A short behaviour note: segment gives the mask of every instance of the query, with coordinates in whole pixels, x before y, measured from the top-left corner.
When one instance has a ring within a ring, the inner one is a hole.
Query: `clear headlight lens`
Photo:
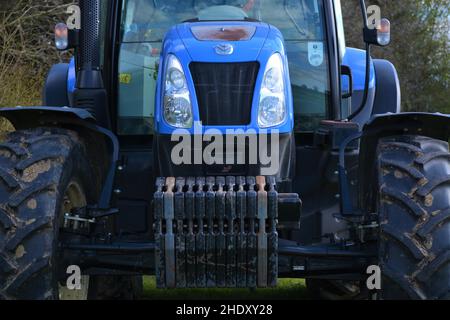
[[[278,71],[276,69],[272,68],[267,71],[267,72],[264,79],[264,84],[265,88],[266,88],[273,92],[280,91],[279,84],[280,86],[280,75]]]
[[[274,127],[283,123],[286,118],[286,108],[285,87],[283,75],[283,63],[280,54],[276,53],[269,59],[264,76],[260,96],[258,118],[258,123],[259,127],[264,128]]]
[[[284,110],[284,101],[278,97],[274,96],[268,96],[261,101],[260,106],[260,119],[259,123],[260,127],[269,127],[277,125],[283,122],[285,117]]]
[[[170,83],[175,89],[179,90],[185,87],[185,77],[183,73],[180,70],[173,68],[168,72],[169,76],[169,79]]]
[[[177,128],[191,128],[193,124],[193,120],[192,105],[189,91],[187,84],[186,77],[180,62],[174,55],[169,55],[167,63],[165,77],[164,100],[164,116],[165,120],[168,124]]]
[[[164,116],[166,121],[171,125],[178,128],[190,128],[192,125],[192,121],[191,106],[189,100],[182,96],[176,97],[178,96],[166,96],[164,100],[164,106],[165,104],[164,112]]]

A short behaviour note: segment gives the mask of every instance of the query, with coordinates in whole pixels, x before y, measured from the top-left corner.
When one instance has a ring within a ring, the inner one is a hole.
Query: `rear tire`
[[[379,298],[386,299],[450,299],[450,156],[448,143],[421,136],[399,136],[382,139],[379,144],[377,152],[378,168],[378,209],[380,222],[379,253],[379,262],[382,274],[382,286]]]

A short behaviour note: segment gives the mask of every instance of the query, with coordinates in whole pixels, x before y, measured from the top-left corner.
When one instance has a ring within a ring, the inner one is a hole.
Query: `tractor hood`
[[[265,43],[270,31],[270,26],[264,23],[252,22],[199,22],[195,23],[187,23],[181,24],[176,27],[177,33],[193,61],[212,62],[223,62],[256,61]]]
[[[262,85],[264,75],[271,57],[278,53],[282,60],[285,91],[287,116],[284,122],[271,128],[277,130],[281,133],[290,133],[293,128],[293,111],[291,87],[288,70],[288,63],[282,34],[277,28],[266,23],[243,21],[212,21],[208,22],[186,22],[175,26],[170,29],[164,39],[158,76],[155,115],[155,128],[158,133],[171,134],[175,129],[164,120],[164,87],[167,70],[168,56],[175,56],[186,77],[186,85],[190,95],[193,122],[201,122],[201,130],[215,129],[225,132],[229,128],[259,130],[258,119]],[[194,135],[195,129],[193,125],[187,130]]]

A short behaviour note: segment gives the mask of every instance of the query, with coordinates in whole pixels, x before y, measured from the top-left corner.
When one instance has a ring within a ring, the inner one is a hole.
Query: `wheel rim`
[[[63,201],[61,208],[60,216],[61,218],[59,226],[61,227],[63,226],[64,218],[65,213],[71,212],[75,208],[82,208],[86,206],[87,202],[85,194],[80,184],[75,181],[69,182],[69,184],[64,194]],[[80,283],[81,283],[81,289],[77,289],[73,290],[68,289],[66,285],[62,285],[59,281],[58,284],[58,295],[60,300],[87,300],[88,298],[89,287],[90,277],[86,275],[82,275]]]

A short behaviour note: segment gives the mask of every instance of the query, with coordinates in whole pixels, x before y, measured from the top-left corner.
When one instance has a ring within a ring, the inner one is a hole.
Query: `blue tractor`
[[[254,288],[275,287],[280,277],[306,278],[309,291],[317,297],[336,299],[450,299],[450,116],[441,114],[402,113],[399,81],[395,67],[390,62],[371,58],[371,45],[386,46],[390,40],[390,22],[375,15],[379,11],[360,0],[366,51],[346,47],[340,0],[79,0],[79,6],[72,6],[70,25],[58,24],[54,30],[58,50],[74,49],[74,56],[69,64],[57,64],[50,70],[44,88],[43,106],[7,108],[0,111],[16,128],[0,142],[0,299],[136,299],[142,290],[142,275],[155,275],[158,288]],[[79,284],[73,287],[73,276],[79,275]]]

